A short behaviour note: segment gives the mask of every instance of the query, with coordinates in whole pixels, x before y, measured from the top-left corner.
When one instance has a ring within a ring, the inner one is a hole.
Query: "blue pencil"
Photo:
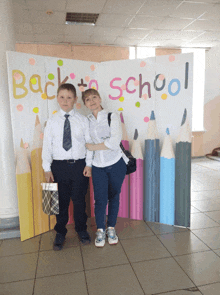
[[[175,166],[175,225],[187,227],[191,226],[190,225],[190,212],[191,200],[190,196],[191,190],[190,188],[191,184],[191,132],[188,121],[187,117],[187,113],[186,109],[185,109],[182,121],[179,135],[176,141],[176,154],[175,159],[176,157]]]
[[[148,131],[147,138],[145,141],[145,152],[144,159],[145,159],[144,168],[144,220],[152,222],[159,222],[159,210],[160,206],[159,202],[160,182],[160,153],[158,133],[156,125],[155,115],[153,110],[151,113],[150,121],[148,127]]]
[[[174,225],[175,205],[175,158],[173,150],[172,142],[169,131],[169,127],[165,130],[167,134],[164,141],[161,153],[160,162],[160,223]]]

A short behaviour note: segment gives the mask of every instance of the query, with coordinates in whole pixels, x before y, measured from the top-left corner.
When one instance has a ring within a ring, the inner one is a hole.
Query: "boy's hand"
[[[45,172],[45,176],[46,180],[47,183],[52,182],[54,182],[54,178],[52,173],[50,170],[49,172]]]
[[[91,171],[92,171],[92,167],[85,166],[87,167],[84,168],[83,175],[86,177],[91,177],[92,176]]]
[[[96,149],[95,150],[96,145],[94,144],[90,144],[88,143],[85,145],[86,147],[89,151],[95,151]]]

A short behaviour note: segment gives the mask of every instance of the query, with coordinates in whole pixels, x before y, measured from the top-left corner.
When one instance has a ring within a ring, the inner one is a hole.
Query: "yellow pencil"
[[[33,214],[32,191],[32,185],[30,165],[28,159],[26,150],[24,148],[23,141],[21,138],[21,142],[19,150],[18,149],[16,168],[17,191],[18,197],[19,215],[20,231],[21,237],[21,241],[34,237],[34,223]]]
[[[34,132],[33,145],[31,153],[32,176],[33,193],[34,215],[34,223],[35,235],[38,235],[47,231],[49,231],[49,216],[43,212],[42,207],[42,188],[41,183],[46,181],[45,180],[44,173],[42,166],[42,160],[41,156],[42,152],[42,146],[43,142],[41,125],[39,119],[38,115],[36,115],[35,128]]]

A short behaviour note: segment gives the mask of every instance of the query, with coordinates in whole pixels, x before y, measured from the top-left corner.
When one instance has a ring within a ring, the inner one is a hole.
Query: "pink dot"
[[[21,79],[21,75],[20,74],[16,72],[13,76],[15,80],[17,80]]]
[[[70,76],[71,79],[74,79],[76,77],[74,73],[71,73]]]
[[[158,78],[159,80],[163,81],[165,78],[166,77],[162,74],[160,74]]]
[[[145,67],[146,66],[146,62],[142,61],[140,64],[140,67]]]
[[[95,70],[95,66],[93,65],[91,65],[90,68],[93,72]]]
[[[80,109],[81,108],[81,104],[79,103],[77,103],[76,106],[77,109]]]
[[[139,85],[139,81],[137,80],[135,80],[134,83],[135,86],[138,86]]]
[[[35,59],[34,58],[30,58],[29,61],[30,66],[31,65],[35,65]]]
[[[44,135],[42,132],[40,135],[40,139],[44,140],[43,139]]]
[[[27,149],[29,147],[28,143],[24,143],[24,149]]]
[[[123,84],[121,87],[122,90],[125,90],[126,89],[126,85]]]
[[[84,92],[85,90],[84,86],[80,86],[79,89],[81,92]]]
[[[85,79],[86,82],[89,82],[90,81],[90,77],[88,76],[86,76]]]
[[[23,110],[23,106],[20,104],[18,105],[16,106],[18,107],[16,107],[18,111],[22,111]]]
[[[149,122],[150,118],[149,120],[149,117],[145,117],[144,120],[144,122],[147,122],[145,123]]]
[[[143,94],[142,97],[145,101],[148,97],[147,94]]]
[[[175,56],[174,55],[170,55],[169,58],[170,63],[171,62],[175,61]]]

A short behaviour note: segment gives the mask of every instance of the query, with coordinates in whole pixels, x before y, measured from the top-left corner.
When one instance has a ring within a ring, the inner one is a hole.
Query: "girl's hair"
[[[96,95],[101,98],[99,92],[96,90],[91,88],[89,89],[88,89],[84,92],[82,94],[82,99],[85,105],[85,101],[88,96],[92,95]]]
[[[72,92],[74,96],[75,99],[76,95],[76,88],[74,87],[75,86],[69,83],[63,83],[65,84],[61,84],[58,89],[57,92],[57,96],[61,90],[67,90]]]

